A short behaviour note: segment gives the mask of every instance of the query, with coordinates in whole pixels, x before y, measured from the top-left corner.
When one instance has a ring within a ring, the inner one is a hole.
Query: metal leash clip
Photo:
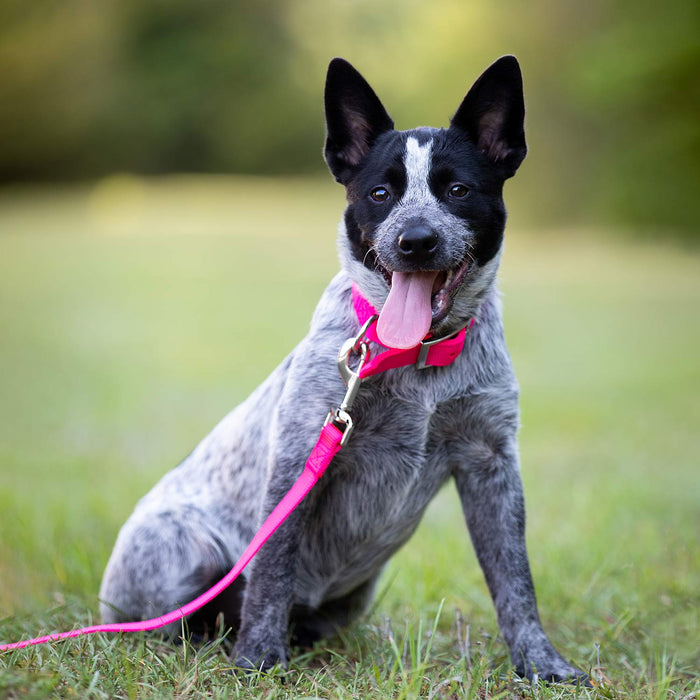
[[[360,376],[361,369],[369,358],[370,351],[368,342],[364,338],[367,329],[377,317],[372,315],[363,325],[356,337],[347,339],[340,348],[337,358],[337,364],[340,375],[347,387],[346,393],[339,407],[329,412],[323,425],[331,422],[344,433],[340,443],[343,447],[354,427],[354,424],[349,412],[353,404],[363,380]],[[359,360],[354,370],[350,368],[350,358],[353,353],[359,355]]]

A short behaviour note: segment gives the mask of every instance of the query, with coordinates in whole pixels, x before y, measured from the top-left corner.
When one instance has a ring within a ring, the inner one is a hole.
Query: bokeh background
[[[545,628],[563,654],[607,685],[606,697],[688,698],[700,688],[700,547],[700,361],[700,4],[695,0],[577,1],[409,0],[1,0],[0,5],[0,641],[86,624],[97,616],[97,590],[117,532],[140,496],[186,455],[224,414],[249,394],[304,335],[315,303],[338,266],[334,246],[345,197],[322,164],[324,77],[329,58],[339,54],[354,63],[375,88],[400,128],[445,124],[478,74],[501,54],[516,54],[524,71],[529,155],[505,191],[509,220],[500,279],[509,347],[521,386],[521,448],[531,562]],[[488,592],[471,548],[454,490],[446,487],[431,506],[416,536],[387,567],[377,608],[316,663],[300,660],[303,694],[315,697],[516,697]],[[153,653],[137,640],[93,638],[88,643],[20,653],[0,667],[0,696],[100,695],[133,698],[161,686],[165,695],[216,695],[201,661],[168,647]],[[399,640],[402,626],[435,630],[432,666],[413,665],[397,691],[389,619]],[[223,652],[206,661],[223,697],[234,687]],[[330,689],[319,689],[313,668],[329,669]],[[466,624],[472,632],[466,661],[458,643]],[[259,696],[280,697],[274,677]],[[240,684],[240,697],[257,697]],[[182,663],[171,676],[161,669]]]
[[[700,209],[700,79],[700,6],[692,0],[591,2],[533,0],[529,3],[396,0],[260,0],[85,1],[7,0],[0,5],[0,182],[85,180],[114,173],[226,172],[263,174],[320,173],[324,167],[318,155],[323,132],[320,94],[328,58],[342,54],[368,75],[400,127],[445,124],[476,73],[504,52],[518,55],[525,74],[531,154],[512,193],[518,216],[530,223],[605,223],[696,239]]]

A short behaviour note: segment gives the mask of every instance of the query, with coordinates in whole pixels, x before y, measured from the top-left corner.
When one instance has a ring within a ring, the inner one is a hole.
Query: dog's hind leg
[[[341,629],[347,626],[365,611],[373,595],[378,575],[361,584],[344,596],[324,602],[318,609],[311,609],[304,606],[293,606],[290,616],[291,642],[293,646],[310,647],[315,641],[334,635]]]
[[[137,511],[123,527],[107,566],[100,591],[100,612],[104,622],[117,622],[146,619],[161,615],[189,602],[206,590],[224,575],[232,565],[232,557],[221,533],[217,531],[202,510],[190,505],[184,505],[158,511]],[[216,633],[217,616],[222,613],[225,626],[237,626],[239,619],[244,580],[240,579],[226,591],[187,620],[186,629],[196,636]],[[173,638],[181,633],[182,625],[179,621],[162,630]]]

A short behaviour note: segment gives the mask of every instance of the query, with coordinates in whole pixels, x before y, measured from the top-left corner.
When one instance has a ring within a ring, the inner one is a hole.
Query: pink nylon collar
[[[372,322],[365,331],[365,339],[386,349],[369,358],[360,371],[360,377],[364,378],[391,369],[412,365],[420,369],[430,366],[436,367],[449,365],[454,362],[463,349],[467,332],[476,320],[472,318],[466,327],[455,333],[445,338],[433,339],[430,334],[419,344],[412,348],[406,349],[389,348],[382,344],[376,333],[376,321]],[[362,294],[357,285],[353,283],[352,288],[352,296],[353,306],[361,327],[379,313]]]

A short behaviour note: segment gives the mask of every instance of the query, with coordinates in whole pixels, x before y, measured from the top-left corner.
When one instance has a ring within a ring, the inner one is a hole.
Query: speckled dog
[[[349,63],[335,58],[329,66],[325,96],[327,131],[325,158],[335,179],[346,187],[348,203],[338,237],[342,268],[322,295],[307,336],[261,386],[217,426],[182,464],[168,474],[141,500],[120,533],[100,590],[104,621],[140,619],[164,613],[195,598],[231,568],[263,520],[294,482],[309,455],[329,407],[337,404],[345,392],[335,364],[341,343],[359,332],[350,294],[352,282],[380,313],[377,330],[384,346],[416,346],[428,332],[445,337],[477,319],[457,360],[450,366],[390,370],[363,383],[354,408],[355,433],[323,478],[232,587],[188,622],[191,628],[210,623],[220,611],[238,631],[232,657],[238,667],[266,669],[288,660],[288,637],[306,644],[347,624],[366,608],[384,563],[409,539],[431,499],[448,479],[454,479],[474,546],[494,601],[501,631],[519,675],[557,680],[584,678],[552,646],[540,625],[525,545],[525,515],[517,452],[518,388],[504,339],[500,306],[494,282],[501,253],[506,214],[502,197],[503,182],[514,174],[526,154],[521,73],[514,57],[502,57],[482,74],[464,99],[447,129],[421,128],[399,132],[372,89]]]

